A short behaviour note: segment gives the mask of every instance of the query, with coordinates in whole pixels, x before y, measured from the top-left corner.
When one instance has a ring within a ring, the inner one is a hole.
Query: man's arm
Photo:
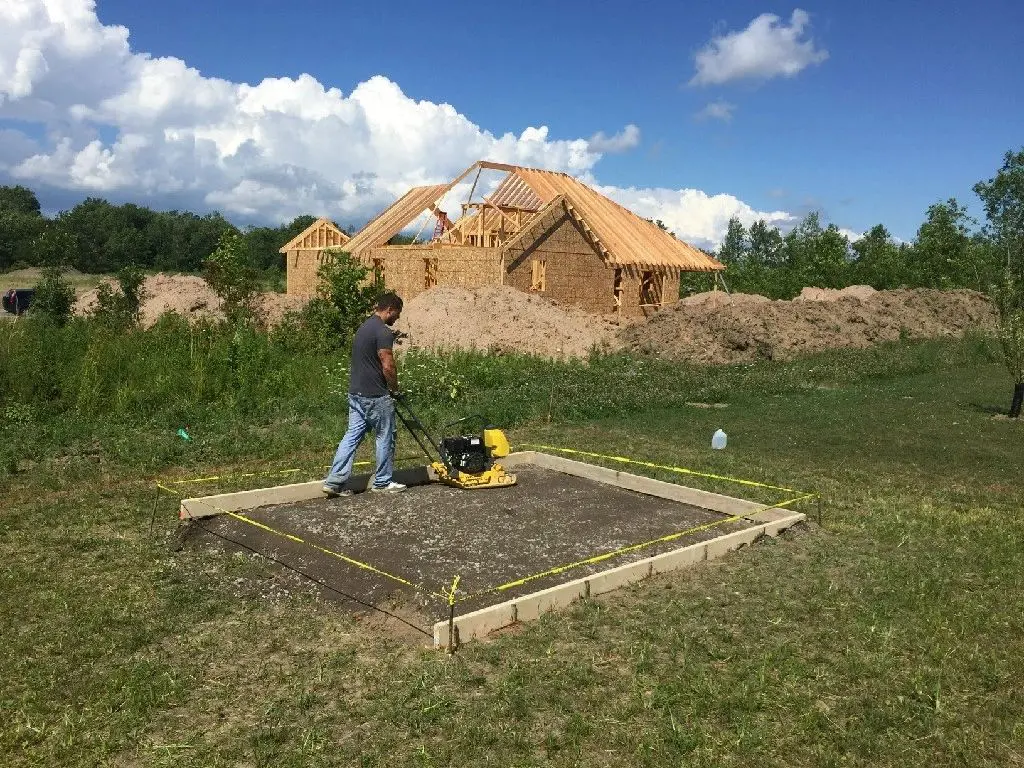
[[[391,349],[378,349],[378,356],[382,366],[383,373],[387,383],[389,391],[393,393],[398,393],[399,389],[396,363]]]

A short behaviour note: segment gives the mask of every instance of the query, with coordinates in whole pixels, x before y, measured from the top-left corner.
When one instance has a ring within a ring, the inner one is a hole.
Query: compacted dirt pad
[[[512,488],[467,491],[436,484],[412,488],[401,494],[360,493],[354,496],[264,507],[244,513],[254,520],[397,576],[441,594],[459,574],[461,595],[471,594],[597,554],[726,519],[719,513],[532,466],[515,468],[520,482]],[[189,536],[194,543],[232,549],[226,538],[278,559],[330,585],[336,592],[323,595],[339,599],[358,614],[374,608],[396,611],[428,631],[433,622],[448,617],[445,601],[226,515],[221,515],[191,527]],[[613,567],[751,526],[742,519],[562,573],[539,578],[510,589],[483,594],[457,603],[458,615]]]

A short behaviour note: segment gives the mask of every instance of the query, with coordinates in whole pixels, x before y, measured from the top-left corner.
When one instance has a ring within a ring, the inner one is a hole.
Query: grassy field
[[[34,288],[42,278],[42,269],[37,267],[30,267],[6,272],[0,272],[0,291],[5,291],[12,288]],[[75,289],[77,293],[81,293],[96,288],[106,275],[81,273],[75,270],[65,270],[64,277]]]
[[[304,401],[279,382],[280,404],[257,413],[180,410],[132,420],[114,410],[86,424],[34,407],[7,404],[0,523],[0,680],[0,760],[4,765],[247,766],[647,765],[652,766],[1024,766],[1024,527],[1020,467],[1024,454],[1024,425],[993,418],[1009,396],[1009,382],[989,343],[971,340],[894,346],[799,361],[699,371],[660,364],[607,361],[587,369],[521,360],[409,360],[424,368],[422,386],[443,377],[455,410],[492,406],[516,440],[583,448],[819,491],[825,496],[824,521],[695,570],[654,580],[556,614],[450,657],[416,648],[312,598],[259,559],[174,550],[173,504],[165,500],[151,537],[152,477],[287,466],[315,468],[326,462],[345,420],[329,387],[314,388]],[[177,420],[200,418],[192,444],[168,436]],[[717,426],[730,434],[727,451],[708,449]]]

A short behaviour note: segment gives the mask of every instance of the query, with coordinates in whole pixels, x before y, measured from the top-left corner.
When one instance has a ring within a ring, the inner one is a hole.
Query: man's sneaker
[[[338,489],[325,484],[322,488],[322,491],[327,498],[334,498],[352,495],[352,491],[344,488]]]
[[[392,481],[388,485],[381,487],[374,486],[370,489],[374,492],[398,493],[407,490],[407,486],[403,484]]]

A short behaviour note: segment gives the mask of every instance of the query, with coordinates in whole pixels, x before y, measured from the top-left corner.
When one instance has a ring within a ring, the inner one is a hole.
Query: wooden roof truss
[[[603,260],[610,266],[644,270],[693,271],[717,271],[725,268],[718,261],[645,220],[576,179],[565,174],[479,160],[447,184],[414,188],[383,212],[352,238],[347,245],[352,253],[383,245],[422,216],[428,216],[413,242],[417,242],[432,218],[436,222],[430,244],[439,248],[471,245],[500,248],[509,246],[546,213],[550,212],[555,201],[567,212]],[[438,206],[441,199],[474,171],[475,175],[466,202],[461,203],[462,214],[455,223]],[[484,170],[502,171],[507,176],[490,195],[474,200]]]
[[[284,254],[291,250],[323,250],[329,248],[341,247],[351,238],[329,220],[325,218],[320,218],[279,249],[280,253]]]

